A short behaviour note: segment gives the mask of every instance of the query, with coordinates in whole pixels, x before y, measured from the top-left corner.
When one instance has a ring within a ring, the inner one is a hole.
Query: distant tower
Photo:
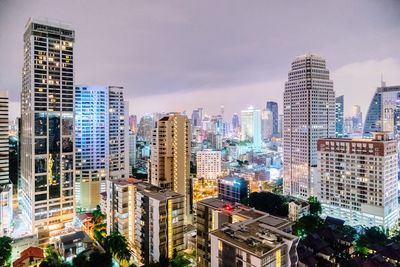
[[[279,134],[279,130],[278,126],[279,122],[278,123],[279,118],[278,109],[278,103],[270,101],[269,100],[266,104],[266,109],[270,111],[271,111],[272,115],[273,123],[272,121],[273,126],[272,133],[273,135],[277,135]]]
[[[335,111],[336,113],[336,137],[343,137],[344,133],[344,96],[342,95],[337,97],[336,98],[336,107]]]
[[[285,84],[284,99],[284,122],[283,126],[284,144],[284,193],[290,195],[306,199],[312,195],[318,195],[319,185],[315,174],[317,163],[317,140],[321,138],[335,136],[335,96],[333,88],[333,83],[329,78],[329,72],[326,68],[326,62],[322,57],[310,54],[296,58],[293,62],[288,76],[288,80]]]
[[[241,116],[241,140],[244,141],[248,141],[252,142],[254,148],[260,148],[261,146],[262,141],[261,130],[261,111],[252,107],[247,108],[249,109],[243,110],[242,109]]]

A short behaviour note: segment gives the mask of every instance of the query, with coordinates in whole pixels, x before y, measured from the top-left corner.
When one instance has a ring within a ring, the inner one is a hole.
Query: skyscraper
[[[234,113],[234,114],[232,118],[232,128],[233,130],[237,130],[240,126],[239,117],[237,113]]]
[[[352,108],[352,117],[353,133],[360,136],[361,134],[362,136],[362,129],[363,131],[362,124],[363,126],[361,107],[358,105],[354,105]]]
[[[153,140],[151,150],[151,184],[158,186],[162,188],[166,188],[181,194],[185,197],[185,212],[187,216],[191,208],[191,199],[190,195],[191,191],[190,166],[191,146],[191,125],[187,116],[176,113],[172,113],[161,118],[156,124],[153,135]]]
[[[138,140],[143,141],[150,143],[152,139],[152,134],[154,126],[154,120],[152,116],[150,115],[146,115],[142,117],[141,117],[138,128],[138,132],[137,134]]]
[[[100,203],[100,192],[105,192],[105,182],[107,179],[128,177],[129,171],[127,154],[129,150],[128,143],[126,139],[127,125],[125,125],[125,106],[122,88],[103,86],[77,86],[75,89],[75,123],[76,161],[76,197],[78,206],[85,209],[93,209]]]
[[[272,137],[273,133],[273,122],[274,124],[273,117],[273,113],[269,110],[262,110],[261,113],[261,125],[262,139],[264,140],[268,140]]]
[[[74,188],[73,183],[75,179],[74,168],[74,124],[73,115],[74,111],[73,96],[73,62],[74,30],[69,26],[61,23],[31,18],[27,24],[24,36],[24,56],[23,77],[21,101],[21,152],[20,205],[22,209],[22,215],[26,224],[30,228],[31,232],[39,234],[39,242],[43,244],[49,242],[49,237],[59,235],[61,230],[65,229],[65,224],[71,222],[74,216],[75,208]]]
[[[363,133],[363,137],[371,137],[373,132],[387,131],[391,133],[392,137],[395,137],[399,135],[400,131],[400,86],[388,86],[384,83],[382,83],[381,87],[378,87],[372,99],[366,116]]]
[[[279,132],[278,125],[279,116],[278,111],[278,103],[270,101],[269,100],[266,104],[266,109],[272,112],[273,125],[272,134],[274,135],[278,135]]]
[[[129,118],[129,130],[134,133],[136,134],[137,130],[137,116],[135,115],[130,115]]]
[[[321,201],[324,215],[332,216],[346,221],[346,223],[354,226],[359,225],[368,227],[377,226],[389,229],[398,222],[398,201],[397,170],[398,166],[396,149],[397,145],[396,141],[389,138],[387,134],[383,133],[376,133],[373,139],[358,139],[325,138],[318,140],[318,146],[319,170],[321,174]]]
[[[0,91],[0,236],[6,235],[10,234],[11,227],[11,223],[13,218],[13,208],[12,203],[13,189],[13,185],[10,180],[9,171],[9,136],[8,132],[9,122],[9,100],[7,91]]]
[[[202,109],[200,108],[193,110],[191,120],[193,128],[194,127],[200,127],[202,123]]]
[[[337,97],[336,98],[336,110],[335,108],[336,116],[336,137],[343,137],[344,133],[344,96],[342,95]]]
[[[260,148],[261,146],[262,141],[261,132],[261,111],[252,107],[247,108],[249,109],[243,110],[241,112],[241,140],[244,141],[250,141],[252,144],[254,148]]]
[[[290,195],[306,199],[312,195],[318,195],[318,184],[316,172],[317,160],[317,140],[324,137],[331,137],[335,136],[335,97],[333,87],[333,83],[329,78],[329,70],[326,69],[326,60],[319,56],[311,54],[307,54],[296,58],[293,62],[288,76],[288,80],[285,84],[284,99],[284,122],[283,126],[284,144],[284,193]]]

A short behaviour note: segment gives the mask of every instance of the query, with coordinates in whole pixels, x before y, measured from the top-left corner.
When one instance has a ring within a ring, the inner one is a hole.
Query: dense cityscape
[[[222,100],[217,113],[200,106],[192,110],[133,114],[124,81],[118,84],[75,83],[77,52],[79,41],[77,28],[55,16],[51,18],[30,16],[19,34],[23,43],[20,100],[20,110],[16,119],[11,118],[10,92],[0,84],[0,111],[0,258],[0,266],[26,267],[143,266],[253,267],[326,266],[400,266],[399,180],[400,176],[400,84],[387,84],[381,72],[373,74],[381,78],[364,115],[360,104],[353,105],[350,111],[345,110],[347,94],[337,95],[330,69],[330,59],[315,51],[293,56],[288,64],[281,103],[269,98],[266,90],[263,106],[238,106],[233,114],[227,113]]]

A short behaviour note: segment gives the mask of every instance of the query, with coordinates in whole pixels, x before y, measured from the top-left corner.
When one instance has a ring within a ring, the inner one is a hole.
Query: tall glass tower
[[[290,195],[306,199],[312,195],[318,195],[319,191],[317,169],[317,140],[324,137],[335,137],[335,96],[333,88],[333,82],[329,77],[329,71],[326,67],[325,59],[319,56],[311,54],[302,56],[298,57],[292,62],[291,69],[288,75],[288,80],[285,84],[284,97],[284,119],[283,126],[284,148],[284,193]]]
[[[278,109],[278,103],[270,101],[269,100],[266,104],[266,109],[272,112],[273,126],[272,133],[273,135],[277,135],[279,134],[278,123],[279,118]]]
[[[73,184],[74,180],[74,126],[73,115],[74,111],[73,100],[73,50],[75,33],[71,26],[58,22],[31,18],[27,23],[24,38],[24,62],[22,80],[21,111],[21,171],[19,197],[22,214],[26,224],[33,233],[38,233],[40,244],[48,243],[51,237],[59,235],[74,218],[75,205]]]

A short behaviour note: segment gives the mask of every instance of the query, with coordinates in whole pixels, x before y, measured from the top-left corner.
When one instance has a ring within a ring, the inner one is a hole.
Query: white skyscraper
[[[397,150],[397,144],[396,140],[391,140],[388,133],[375,133],[374,139],[369,139],[353,138],[355,139],[326,138],[318,140],[318,157],[319,161],[318,168],[321,174],[321,201],[324,215],[336,217],[346,221],[346,223],[354,226],[361,225],[367,227],[378,226],[389,229],[396,224],[399,216],[398,207],[398,202],[397,171],[398,167]]]
[[[288,75],[288,80],[285,84],[284,99],[284,121],[283,125],[284,147],[284,193],[290,195],[305,199],[312,195],[318,195],[318,175],[316,170],[317,162],[317,140],[321,138],[335,136],[335,96],[333,88],[333,82],[329,78],[329,72],[326,68],[326,62],[322,57],[311,54],[307,54],[296,58],[291,65],[291,69]]]
[[[40,245],[49,242],[50,237],[59,235],[68,223],[73,221],[75,210],[75,203],[73,183],[75,179],[74,169],[74,122],[73,117],[74,109],[73,98],[74,94],[73,81],[73,61],[74,31],[70,26],[57,22],[53,22],[46,20],[30,19],[26,26],[24,37],[24,59],[21,104],[21,173],[19,187],[19,198],[22,215],[26,224],[32,233],[38,233]]]
[[[273,113],[269,110],[262,110],[261,115],[261,126],[262,138],[263,140],[267,140],[271,138],[273,134]]]
[[[256,148],[260,148],[261,146],[262,141],[261,130],[261,111],[252,107],[247,108],[249,109],[243,110],[241,112],[241,140],[244,141],[248,141],[252,142],[253,147]]]
[[[125,107],[122,87],[94,86],[77,86],[75,89],[75,124],[76,128],[75,132],[76,148],[76,197],[78,206],[85,209],[94,209],[100,202],[100,192],[105,192],[105,181],[114,178],[124,178],[128,177],[128,171],[126,156],[128,152],[126,134],[128,127],[125,122]]]

